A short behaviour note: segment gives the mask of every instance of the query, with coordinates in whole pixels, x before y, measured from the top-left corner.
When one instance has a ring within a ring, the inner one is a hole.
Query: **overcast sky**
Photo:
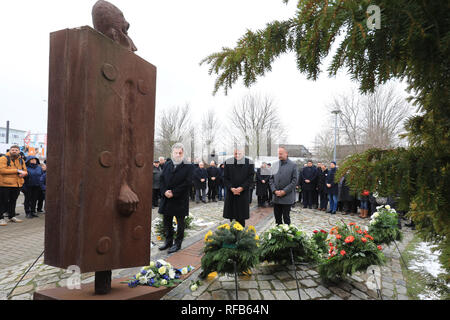
[[[239,81],[226,97],[221,90],[216,96],[212,95],[215,77],[208,75],[208,65],[199,66],[201,59],[225,46],[233,48],[236,42],[248,29],[255,30],[264,27],[267,22],[289,18],[295,14],[297,0],[284,5],[281,0],[191,0],[166,0],[162,1],[112,0],[113,4],[120,8],[131,25],[128,33],[138,48],[137,54],[157,67],[156,111],[169,107],[189,103],[195,111],[191,118],[200,122],[202,113],[212,107],[222,119],[228,115],[233,105],[246,93],[251,92],[268,95],[274,98],[282,119],[288,131],[288,143],[303,144],[312,148],[315,135],[325,126],[332,126],[326,106],[332,100],[333,96],[347,91],[357,85],[343,72],[335,78],[329,78],[325,72],[316,83],[309,80],[296,69],[294,54],[284,55],[273,64],[273,70],[248,90]],[[36,133],[47,131],[48,64],[49,58],[49,36],[50,32],[87,25],[92,26],[91,10],[96,0],[23,0],[19,1],[2,1],[1,20],[3,25],[2,48],[0,52],[0,126],[4,127],[7,119],[11,121],[11,127]]]

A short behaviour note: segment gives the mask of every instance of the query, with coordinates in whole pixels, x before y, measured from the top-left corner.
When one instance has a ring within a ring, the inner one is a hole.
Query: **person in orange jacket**
[[[8,213],[9,222],[19,223],[23,221],[15,217],[16,202],[24,182],[24,177],[28,174],[25,162],[20,156],[20,147],[14,144],[4,156],[0,157],[0,226],[6,226],[7,222],[4,218],[4,212]]]

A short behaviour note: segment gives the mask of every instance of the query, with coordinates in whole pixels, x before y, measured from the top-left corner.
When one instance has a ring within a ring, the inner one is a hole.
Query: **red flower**
[[[350,225],[348,226],[356,225],[356,223],[352,222],[348,224]]]
[[[361,240],[364,244],[365,243],[367,242],[367,239],[364,237],[362,237]]]
[[[327,232],[324,230],[322,229],[319,231],[326,234]]]
[[[366,235],[369,233],[365,230],[364,233]]]
[[[344,250],[341,250],[340,253],[343,257],[346,253]]]
[[[314,230],[313,233],[315,233],[315,234],[319,232],[316,230]]]
[[[333,244],[331,241],[329,244],[332,248]]]
[[[378,250],[380,250],[381,252],[382,248],[381,245],[379,245],[377,246]]]
[[[336,237],[337,239],[341,239],[343,237],[339,234],[337,234]]]
[[[360,234],[364,233],[360,230],[357,230],[358,235],[359,234]]]
[[[360,227],[356,225],[355,228],[355,229],[359,229]]]
[[[366,234],[365,237],[371,240],[373,240],[373,237],[368,234]]]
[[[345,238],[345,243],[349,243],[353,242],[355,238],[353,236],[349,236]]]

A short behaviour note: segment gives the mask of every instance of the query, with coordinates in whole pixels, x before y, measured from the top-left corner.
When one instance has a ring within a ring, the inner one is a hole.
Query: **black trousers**
[[[11,219],[16,215],[15,211],[17,199],[20,193],[20,188],[18,187],[0,187],[0,219],[3,219],[4,215],[4,213],[8,213],[8,218]]]
[[[25,203],[24,201],[25,210],[26,214],[36,213],[36,207],[40,194],[41,191],[40,186],[30,186],[26,188],[25,195]]]
[[[161,189],[153,189],[152,194],[152,205],[153,207],[157,207],[159,206],[160,190]]]
[[[218,187],[216,182],[211,180],[211,181],[208,182],[208,193],[207,195],[209,200],[215,200],[217,196],[217,191]]]
[[[304,190],[303,192],[304,196],[303,199],[303,203],[304,207],[307,206],[312,206],[313,202],[314,190]]]
[[[163,219],[163,225],[164,225],[166,241],[171,242],[173,241],[174,237],[174,230],[173,225],[174,215],[164,214]],[[177,229],[175,243],[181,246],[181,244],[184,238],[185,224],[185,216],[176,216],[177,222]]]
[[[289,203],[288,205],[282,204],[274,204],[274,212],[275,220],[277,225],[283,224],[283,223],[288,225],[291,223],[290,216],[291,205]]]
[[[45,194],[45,190],[44,192],[41,188],[37,202],[37,211],[42,211],[42,210],[44,206]]]
[[[322,192],[319,192],[320,202],[319,208],[323,209],[327,209],[328,199],[328,195],[324,191],[320,191]]]

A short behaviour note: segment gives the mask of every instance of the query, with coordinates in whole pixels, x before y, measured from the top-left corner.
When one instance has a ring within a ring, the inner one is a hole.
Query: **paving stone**
[[[290,291],[285,291],[288,296],[289,296],[291,300],[295,300],[299,301],[298,292],[297,290],[288,290]],[[311,298],[303,291],[305,290],[300,289],[300,292],[301,300],[308,300]]]
[[[31,283],[30,285],[22,286],[17,287],[13,292],[12,295],[19,295],[30,292],[31,291],[35,288],[34,287]]]
[[[238,283],[240,289],[257,289],[258,287],[258,283],[255,281],[242,281]]]
[[[396,283],[398,285],[402,286],[406,286],[406,282],[402,279],[401,280],[397,280]]]
[[[344,300],[342,298],[336,295],[332,295],[332,296],[327,299],[329,300]]]
[[[265,275],[267,274],[259,274],[258,276],[257,274],[257,279],[260,280],[273,280],[277,278],[273,275],[271,274]]]
[[[354,273],[350,278],[356,281],[357,282],[363,282],[365,281],[356,275]]]
[[[343,281],[339,283],[338,282],[337,287],[338,287],[348,292],[349,292],[354,289],[353,288],[351,284],[345,281]]]
[[[325,286],[320,285],[315,289],[323,296],[327,296],[331,294],[331,291],[324,287]]]
[[[230,281],[235,281],[235,278],[227,275],[223,275],[225,276],[220,276],[218,280],[221,282]]]
[[[382,295],[385,297],[392,298],[394,294],[394,292],[392,290],[388,289],[383,289],[382,291]]]
[[[218,281],[214,281],[208,288],[207,290],[209,291],[213,291],[218,290],[222,288],[222,284]]]
[[[406,287],[402,286],[403,285],[399,285],[396,287],[397,293],[405,295],[407,294],[407,290]]]
[[[284,271],[282,272],[278,272],[274,274],[275,277],[282,281],[285,280],[290,279],[292,278],[290,274],[288,272]]]
[[[32,294],[26,293],[27,294],[18,295],[11,297],[10,300],[32,300]]]
[[[221,288],[224,290],[235,290],[235,282],[221,282]],[[238,290],[240,285],[238,281]]]
[[[263,300],[276,300],[275,296],[271,293],[273,292],[269,290],[261,290],[260,292],[263,297]]]
[[[200,295],[197,299],[198,300],[211,300],[212,296],[209,292],[204,292],[204,293]]]
[[[276,300],[290,300],[290,297],[284,292],[286,291],[279,290],[275,290],[271,292],[275,295]]]
[[[409,300],[409,299],[406,295],[400,294],[398,294],[398,300]]]
[[[363,300],[358,297],[354,295],[352,295],[346,300]]]
[[[351,295],[351,294],[338,287],[331,286],[333,287],[329,287],[328,289],[343,299],[348,299]]]
[[[37,287],[36,288],[34,291],[40,291],[50,289],[56,288],[58,286],[54,283],[52,284],[50,284]]]
[[[305,292],[308,293],[306,294],[312,298],[310,299],[314,299],[322,297],[321,293],[316,290],[312,288],[307,288],[309,289],[305,289]]]
[[[308,270],[307,273],[312,276],[314,276],[318,275],[318,272],[317,272],[313,270]]]
[[[268,289],[272,289],[272,287],[269,281],[260,281],[258,282],[259,288],[259,289],[263,290]]]
[[[195,300],[193,296],[191,295],[184,295],[181,300]]]
[[[367,300],[368,298],[368,296],[364,293],[356,289],[354,289],[350,292],[354,295],[363,300]]]
[[[359,290],[365,293],[365,291],[366,293],[368,289],[367,287],[364,283],[360,283],[356,282],[352,284],[353,286],[354,287]]]
[[[191,293],[192,296],[197,297],[204,293],[207,289],[208,286],[206,284],[202,284],[204,285],[199,286],[197,290]]]
[[[286,289],[286,286],[279,280],[272,280],[270,281],[274,289],[278,290],[282,290]]]
[[[249,292],[250,301],[251,300],[261,300],[261,296],[258,290],[254,289],[250,289]]]
[[[300,280],[299,282],[304,286],[309,288],[311,287],[315,287],[317,286],[316,282],[312,281],[314,280],[307,279],[305,280]]]
[[[384,289],[388,289],[393,291],[394,289],[394,285],[392,283],[386,282],[384,282],[383,281],[382,286],[383,291]]]
[[[213,301],[214,300],[228,300],[230,299],[226,290],[218,290],[211,293]]]
[[[286,288],[291,290],[293,289],[297,289],[297,281],[293,280],[289,281],[284,281],[283,284],[284,284]],[[299,282],[299,287],[301,286]]]
[[[238,300],[249,300],[249,293],[246,291],[238,291]],[[235,292],[234,290],[232,297],[234,300],[235,298]]]

